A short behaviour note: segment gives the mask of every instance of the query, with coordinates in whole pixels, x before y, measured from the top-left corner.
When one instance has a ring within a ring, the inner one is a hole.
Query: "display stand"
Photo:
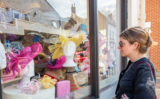
[[[16,85],[10,85],[12,86],[5,87],[3,90],[3,98],[0,99],[55,99],[55,87],[53,87],[46,89],[40,89],[39,92],[33,95],[29,95],[21,93],[19,89],[15,87],[17,86]]]
[[[73,60],[76,49],[76,46],[74,42],[72,41],[68,41],[70,42],[67,42],[66,46],[65,44],[63,50],[65,58],[66,58],[66,61],[63,65],[63,67],[75,67],[77,65]]]

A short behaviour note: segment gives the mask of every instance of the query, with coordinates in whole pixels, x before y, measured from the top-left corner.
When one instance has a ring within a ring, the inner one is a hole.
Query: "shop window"
[[[12,99],[14,98],[19,99],[32,97],[34,99],[50,99],[59,98],[63,99],[67,97],[81,98],[89,94],[90,88],[90,64],[89,33],[89,29],[88,0],[36,0],[30,0],[32,1],[24,0],[11,0],[0,1],[0,36],[1,44],[4,50],[0,52],[3,52],[4,58],[6,62],[6,67],[3,67],[1,71],[2,83],[2,94],[5,99]]]
[[[119,36],[118,27],[119,29],[118,22],[119,24],[117,9],[117,1],[115,0],[97,0],[98,4],[98,34],[99,58],[99,71],[100,85],[100,89],[101,89],[111,84],[112,84],[117,81],[117,79],[119,71],[119,66],[120,68],[119,61],[120,60],[119,55],[120,55],[118,51],[117,50],[117,44]]]

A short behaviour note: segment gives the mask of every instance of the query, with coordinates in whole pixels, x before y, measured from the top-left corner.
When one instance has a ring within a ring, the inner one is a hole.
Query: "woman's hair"
[[[133,27],[123,31],[120,35],[120,37],[121,37],[126,40],[131,44],[135,43],[133,42],[138,42],[139,44],[139,45],[138,49],[141,54],[142,52],[142,54],[147,52],[148,48],[152,45],[152,41],[150,35],[149,37],[149,33],[145,31],[142,27],[136,26],[138,27]]]

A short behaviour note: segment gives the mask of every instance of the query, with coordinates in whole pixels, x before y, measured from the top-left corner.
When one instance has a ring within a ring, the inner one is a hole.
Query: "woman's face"
[[[125,56],[129,57],[134,50],[134,46],[131,44],[126,40],[120,37],[120,40],[118,48],[120,51],[122,56]]]

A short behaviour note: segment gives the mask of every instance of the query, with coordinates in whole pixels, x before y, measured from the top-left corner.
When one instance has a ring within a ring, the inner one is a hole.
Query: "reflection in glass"
[[[111,76],[116,76],[117,73],[115,72],[118,72],[117,69],[118,68],[117,63],[118,58],[117,57],[116,44],[118,36],[117,31],[118,25],[115,23],[119,22],[116,20],[116,0],[98,0],[98,21],[99,19],[98,25],[99,29],[98,33],[99,55],[99,72],[100,80],[109,79],[113,77]],[[109,81],[108,83],[110,83]]]
[[[12,96],[19,97],[16,95],[21,93],[30,94],[34,94],[39,97],[38,91],[44,93],[43,98],[55,97],[53,93],[50,92],[55,92],[57,96],[56,97],[60,97],[66,95],[72,97],[74,92],[74,94],[79,91],[85,93],[79,96],[80,97],[85,96],[89,90],[82,90],[89,85],[90,75],[90,63],[89,40],[89,29],[88,0],[66,0],[68,1],[60,0],[1,0],[0,5],[0,36],[2,43],[5,47],[7,58],[7,68],[2,71],[2,78],[4,86],[3,91],[7,93],[5,93],[6,97],[11,95],[6,91],[9,88],[16,90],[18,92]],[[73,42],[75,47],[74,51],[72,51],[72,58],[70,58],[70,48],[73,49],[73,47],[68,46],[64,46],[70,43],[68,42]],[[34,71],[35,68],[35,71],[31,78],[26,75],[29,71]],[[31,67],[36,67],[28,70],[25,69],[28,65],[31,60],[32,62]],[[74,65],[68,64],[66,66],[66,60],[70,60],[75,63]],[[53,87],[57,82],[57,88]],[[20,87],[16,88],[15,85],[20,85]],[[29,84],[21,83],[25,81]],[[12,86],[13,81],[16,83]],[[40,90],[40,84],[42,84],[41,88]],[[46,91],[42,90],[46,88]],[[29,87],[31,89],[26,89]],[[66,89],[68,91],[63,91]],[[7,74],[10,73],[10,75]]]

